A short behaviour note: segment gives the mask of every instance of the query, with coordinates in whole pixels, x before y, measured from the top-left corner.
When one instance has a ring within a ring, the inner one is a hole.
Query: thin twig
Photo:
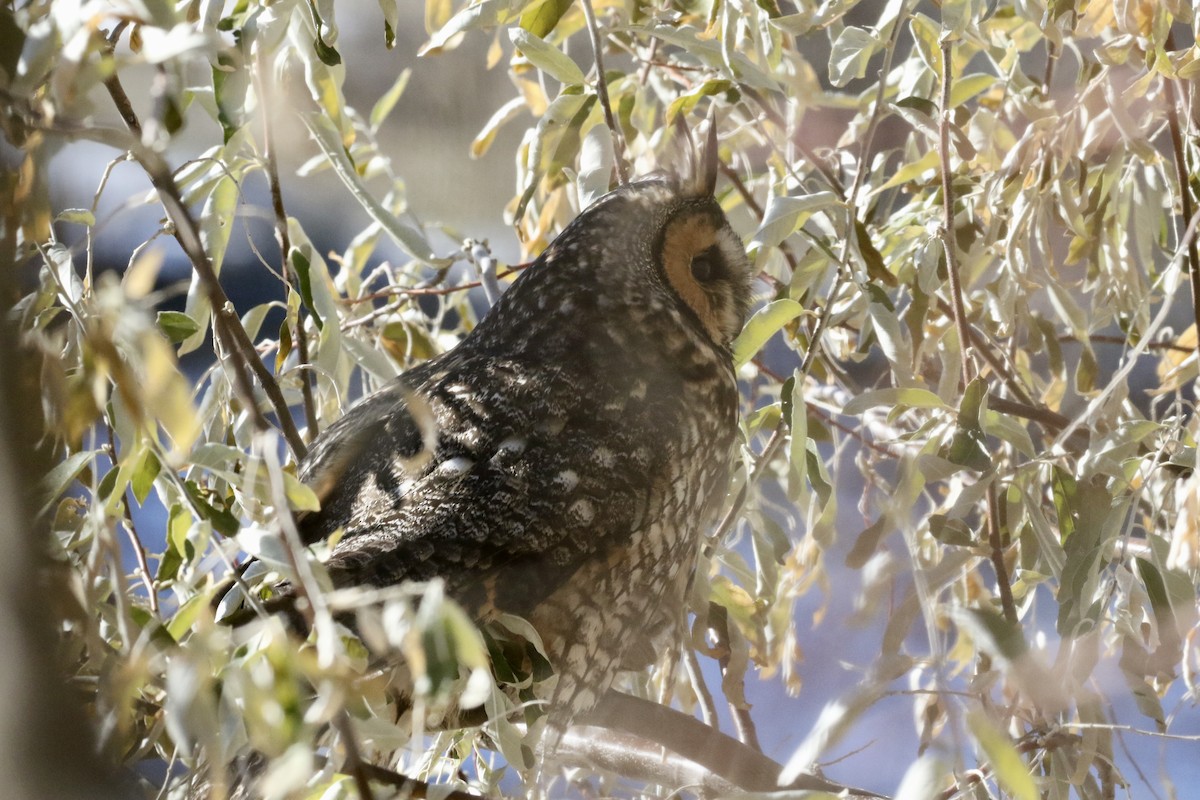
[[[324,663],[330,660],[328,649],[336,643],[338,637],[333,629],[333,620],[325,594],[321,592],[311,565],[304,555],[306,550],[288,501],[284,484],[282,468],[277,457],[275,436],[260,435],[254,439],[254,447],[267,472],[276,517],[288,562],[295,579],[292,585],[295,595],[288,608],[300,617],[311,632],[316,627],[318,655]]]
[[[1118,731],[1167,740],[1187,742],[1200,742],[1200,734],[1172,734],[1158,731],[1142,729],[1126,724],[1105,723],[1069,722],[1058,723],[1063,727],[1078,729],[1094,729]]]
[[[715,728],[719,727],[717,714],[714,699],[703,677],[696,653],[693,648],[685,644],[683,648],[683,661],[693,690],[696,695],[701,712],[701,718],[706,725]]]
[[[838,273],[831,291],[819,314],[817,322],[810,337],[810,345],[799,371],[806,376],[820,349],[820,344],[843,286],[848,278],[851,244],[856,238],[856,232],[859,222],[857,212],[857,200],[869,168],[873,140],[882,117],[887,86],[887,77],[890,71],[900,34],[909,11],[906,1],[902,7],[893,26],[890,37],[878,75],[878,85],[870,119],[862,137],[854,178],[849,191],[845,196],[847,215],[847,226],[838,265]]]
[[[940,43],[943,71],[939,125],[939,149],[943,197],[943,223],[941,231],[945,251],[954,321],[958,335],[962,371],[961,382],[964,387],[974,378],[970,354],[970,337],[968,328],[955,242],[953,177],[950,160],[950,111],[952,56],[952,42],[944,36]]]
[[[1195,352],[1195,348],[1191,346],[1180,345],[1175,341],[1164,341],[1160,342],[1151,342],[1146,345],[1147,350],[1168,350],[1190,354]],[[1088,341],[1093,344],[1109,344],[1126,346],[1130,343],[1129,337],[1112,335],[1092,334],[1088,336]],[[1070,342],[1079,343],[1079,338],[1070,334],[1061,334],[1057,337],[1059,342]]]
[[[826,184],[840,199],[844,200],[846,196],[845,188],[825,162],[816,155],[802,139],[796,139],[792,143],[800,152],[804,159],[819,173]],[[786,121],[780,113],[768,103],[761,93],[749,86],[739,85],[738,89],[742,96],[752,100],[773,124],[782,129],[787,129]]]
[[[333,723],[338,733],[346,753],[346,766],[354,781],[361,800],[374,800],[374,794],[371,788],[368,774],[360,754],[356,738],[347,711],[343,708],[333,717]]]
[[[714,648],[717,652],[723,680],[736,680],[738,684],[738,693],[744,693],[744,676],[732,679],[729,670],[731,664],[733,649],[729,627],[727,609],[717,603],[709,602],[708,627],[714,638]],[[748,708],[727,698],[729,708],[740,742],[761,753],[762,749],[758,739],[756,728]]]
[[[1049,99],[1055,66],[1059,56],[1055,43],[1047,36],[1046,43],[1046,63],[1041,86],[1043,98]]]
[[[590,0],[582,0],[581,5],[589,32],[594,53],[594,60],[597,73],[596,82],[596,92],[605,116],[606,123],[612,137],[614,150],[614,164],[620,185],[628,183],[623,140],[611,109],[602,55],[603,43],[593,9]]]
[[[1040,423],[1058,432],[1070,424],[1070,419],[1065,416],[1041,407],[1022,403],[993,395],[989,395],[988,404],[992,410]]]
[[[715,543],[721,541],[732,528],[741,510],[749,495],[749,490],[760,474],[764,465],[771,461],[786,437],[782,433],[787,424],[782,421],[774,430],[762,452],[755,458],[746,481],[714,530],[710,542],[706,543],[704,550],[705,557],[710,557]]]
[[[159,615],[159,604],[153,579],[149,567],[145,549],[138,534],[130,508],[132,487],[127,487],[122,505],[124,521],[124,526],[137,562],[142,583],[146,589],[150,608],[155,615]],[[119,464],[112,425],[103,426],[107,432],[109,456],[114,470],[118,468]]]
[[[997,586],[1000,596],[1002,610],[1006,620],[1013,626],[1019,625],[1019,621],[1012,592],[1010,575],[1006,564],[998,511],[999,507],[995,478],[987,486],[986,499],[988,512],[987,522],[990,557],[996,576]]]
[[[351,305],[391,297],[420,296],[439,296],[482,287],[481,281],[469,281],[449,286],[428,285],[413,287],[392,287],[376,292],[361,295],[351,298],[337,298],[340,303]],[[503,279],[530,267],[534,262],[525,262],[508,267],[506,270],[496,272],[496,279]]]
[[[131,133],[140,139],[143,133],[141,124],[132,106],[131,102],[115,72],[103,81],[117,108],[119,114]]]
[[[640,86],[645,86],[652,66],[662,66],[669,67],[669,64],[660,64],[655,62],[655,58],[660,42],[658,38],[651,39],[649,54],[643,59],[643,66],[639,74],[638,82]]]
[[[939,127],[939,151],[941,166],[944,216],[941,231],[944,246],[954,320],[959,340],[961,364],[961,385],[965,387],[974,377],[970,331],[968,327],[956,249],[953,180],[950,158],[950,105],[952,81],[952,41],[944,35],[940,42],[943,73]],[[997,492],[994,480],[988,484],[986,493],[988,545],[1004,616],[1010,624],[1015,625],[1019,622],[1012,593],[1010,576],[1006,565],[1000,527]]]
[[[594,708],[574,721],[563,744],[578,748],[581,740],[570,736],[577,731],[583,739],[589,728],[598,727],[608,732],[630,734],[636,738],[623,740],[613,754],[616,766],[623,775],[637,776],[637,772],[629,769],[641,766],[653,774],[649,776],[652,780],[672,771],[675,753],[743,792],[776,792],[782,789],[799,789],[836,794],[843,791],[852,797],[880,797],[872,793],[843,786],[809,774],[801,774],[788,786],[780,786],[778,781],[782,768],[777,762],[695,718],[665,706],[609,689]],[[611,738],[586,736],[586,740],[599,743]],[[681,786],[676,775],[666,781]],[[730,794],[727,787],[721,793]]]
[[[1166,78],[1164,83],[1167,105],[1167,115],[1173,154],[1173,158],[1181,206],[1182,228],[1193,215],[1193,207],[1188,168],[1177,107],[1177,100],[1174,80]],[[1187,252],[1194,318],[1198,331],[1200,331],[1200,253],[1194,236],[1188,241]],[[1169,31],[1165,43],[1166,50],[1173,50],[1175,45]],[[1200,339],[1198,337],[1196,351],[1200,358]]]
[[[1000,376],[1017,400],[1031,407],[1037,405],[1032,398],[1020,383],[1017,378],[1005,364],[1003,359],[993,351],[988,342],[974,328],[968,327],[966,332],[967,340],[972,350],[980,355],[995,372]],[[939,296],[937,300],[938,309],[957,323],[954,308]],[[966,345],[960,345],[965,349]]]
[[[264,140],[263,153],[274,211],[276,240],[280,249],[281,264],[295,293],[300,294],[300,277],[290,259],[291,245],[286,212],[283,201],[278,169],[273,127],[271,123],[269,92],[273,87],[266,83],[271,73],[265,56],[260,53],[254,75],[259,101]],[[310,440],[319,433],[319,423],[316,413],[311,382],[315,376],[307,368],[311,363],[308,347],[308,339],[304,323],[304,308],[301,302],[297,314],[293,336],[297,347],[300,384],[308,433]]]
[[[244,368],[253,372],[274,408],[282,431],[296,459],[302,458],[307,449],[299,434],[278,384],[259,358],[203,247],[196,221],[184,202],[169,166],[159,154],[141,145],[140,141],[130,143],[129,150],[146,172],[173,224],[173,233],[192,265],[208,298],[212,310],[214,334],[241,365],[233,368],[234,387],[258,429],[266,431],[270,426],[254,398],[254,389]],[[140,136],[141,126],[118,77],[115,73],[104,83],[131,133]]]

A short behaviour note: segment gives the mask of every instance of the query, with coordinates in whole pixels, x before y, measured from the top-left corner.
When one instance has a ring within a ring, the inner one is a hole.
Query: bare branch
[[[714,648],[719,654],[718,659],[724,681],[735,680],[739,694],[744,692],[744,677],[731,678],[730,669],[732,660],[733,648],[728,622],[728,613],[724,607],[710,601],[708,617],[709,631],[715,638]],[[748,707],[727,698],[729,709],[737,731],[739,741],[761,753],[762,749],[758,739],[757,730],[749,711]]]
[[[306,446],[300,436],[277,382],[258,357],[251,342],[217,276],[201,242],[198,225],[182,198],[169,166],[159,154],[145,147],[139,139],[128,149],[147,173],[173,223],[175,237],[189,259],[208,297],[212,309],[214,334],[242,366],[232,369],[235,389],[260,431],[270,427],[254,398],[254,391],[244,368],[253,372],[273,405],[281,429],[294,455],[300,460],[306,452]],[[116,73],[105,80],[105,85],[132,134],[140,136],[141,126]]]
[[[1169,129],[1181,211],[1179,230],[1184,230],[1193,216],[1193,205],[1189,174],[1178,111],[1178,104],[1175,87],[1175,79],[1164,78],[1168,125]],[[1198,332],[1200,332],[1200,255],[1195,236],[1188,238],[1187,247],[1187,261],[1190,280],[1194,319]],[[1168,30],[1165,45],[1167,50],[1174,50],[1173,37]],[[1200,359],[1200,338],[1198,338],[1196,352]]]
[[[769,792],[784,789],[819,791],[834,793],[848,791],[850,797],[880,797],[873,793],[843,786],[816,776],[802,775],[789,785],[781,787],[777,781],[782,769],[777,762],[694,718],[653,702],[611,690],[602,697],[597,707],[579,719],[568,731],[561,746],[577,749],[592,759],[591,763],[609,768],[631,777],[637,777],[667,786],[694,785],[714,788],[722,784],[746,792]],[[628,735],[613,745],[609,734],[594,734],[587,730],[591,726]],[[666,755],[663,748],[690,763],[692,767]],[[701,767],[704,772],[688,772],[695,767]]]
[[[264,140],[264,157],[275,219],[275,236],[280,249],[281,264],[294,291],[300,295],[300,278],[290,258],[291,244],[278,169],[273,127],[271,122],[270,101],[272,86],[268,84],[271,74],[266,57],[260,54],[255,66],[254,75],[259,101]],[[311,363],[304,321],[304,309],[302,303],[297,313],[293,336],[297,347],[299,376],[308,434],[311,439],[319,433],[319,423],[317,418],[312,389],[312,381],[315,377],[309,367]]]
[[[609,98],[602,54],[603,44],[594,11],[591,5],[591,0],[582,0],[581,5],[585,17],[591,40],[597,74],[596,83],[596,92],[605,116],[605,121],[612,137],[614,150],[614,164],[620,184],[625,184],[629,181],[625,162],[625,150],[621,133],[613,115]]]
[[[944,36],[940,43],[942,59],[943,75],[939,124],[939,147],[943,200],[943,221],[941,232],[945,253],[954,323],[958,334],[962,373],[960,383],[964,386],[974,378],[969,349],[971,338],[967,323],[957,255],[955,235],[953,177],[950,160],[950,103],[952,79],[952,42]]]
[[[337,730],[346,754],[346,765],[354,781],[361,800],[374,800],[374,794],[370,786],[370,777],[361,758],[356,738],[346,709],[342,708],[339,712],[334,715],[333,724]]]

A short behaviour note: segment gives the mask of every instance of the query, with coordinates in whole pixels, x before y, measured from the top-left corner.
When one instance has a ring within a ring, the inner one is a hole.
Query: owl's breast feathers
[[[366,400],[326,432],[301,468],[301,479],[315,487],[323,508],[301,520],[301,534],[308,543],[345,529],[327,564],[335,585],[384,584],[443,577],[449,594],[482,619],[496,610],[527,616],[586,565],[623,561],[631,544],[643,549],[645,534],[664,540],[644,551],[677,561],[694,555],[695,527],[725,474],[736,420],[736,389],[730,368],[715,348],[701,354],[677,327],[654,335],[658,341],[618,343],[590,326],[547,334],[540,348],[532,344],[501,356],[486,336],[464,342],[455,350],[409,371],[400,381]],[[432,452],[423,452],[423,426],[435,435]],[[619,340],[638,339],[630,330],[617,329]]]
[[[737,427],[737,390],[729,347],[748,306],[750,264],[713,197],[682,195],[667,182],[647,181],[618,189],[577,217],[454,349],[405,373],[397,382],[361,402],[316,440],[299,472],[321,500],[321,510],[297,520],[307,544],[343,531],[326,564],[335,586],[390,584],[441,577],[449,594],[482,622],[501,611],[526,617],[541,636],[558,678],[550,703],[565,718],[594,704],[620,667],[652,649],[644,644],[682,616],[680,606],[699,543],[722,498]]]

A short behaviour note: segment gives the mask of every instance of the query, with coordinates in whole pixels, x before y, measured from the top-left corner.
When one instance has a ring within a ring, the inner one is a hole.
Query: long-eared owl
[[[406,372],[391,385],[363,400],[315,441],[299,473],[321,498],[323,508],[300,521],[301,536],[309,544],[344,529],[326,564],[335,585],[383,585],[442,577],[448,593],[483,622],[499,611],[525,616],[539,633],[559,678],[550,703],[568,718],[593,706],[637,641],[681,610],[682,596],[701,539],[720,504],[737,430],[738,397],[730,347],[747,314],[751,281],[747,255],[708,187],[659,178],[627,184],[598,200],[571,222],[457,347]]]

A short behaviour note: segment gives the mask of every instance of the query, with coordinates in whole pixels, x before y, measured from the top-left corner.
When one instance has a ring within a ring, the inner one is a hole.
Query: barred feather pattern
[[[693,194],[667,179],[630,184],[608,195],[578,216],[454,349],[409,371],[391,385],[362,401],[316,440],[301,468],[301,479],[315,488],[323,508],[301,520],[301,536],[310,543],[344,530],[327,563],[335,585],[389,585],[408,580],[444,579],[448,593],[483,622],[501,611],[526,616],[540,634],[559,677],[549,704],[559,725],[594,705],[639,640],[659,635],[682,616],[683,590],[700,541],[721,501],[736,433],[738,397],[729,346],[747,311],[751,270],[741,245],[712,196]]]

